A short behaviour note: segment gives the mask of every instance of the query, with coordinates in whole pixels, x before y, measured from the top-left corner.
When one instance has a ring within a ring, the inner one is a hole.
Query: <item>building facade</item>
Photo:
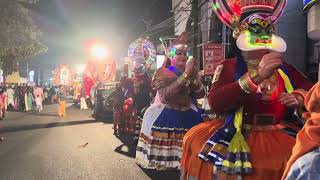
[[[308,9],[304,11],[304,4],[299,0],[289,0],[283,13],[276,26],[277,33],[287,41],[288,48],[285,54],[285,60],[296,67],[314,80],[316,80],[318,76],[319,49],[320,45],[319,40],[314,38],[310,39],[310,23],[316,24],[316,23],[311,20],[311,17],[315,17],[314,13],[319,13],[316,17],[320,17],[319,0],[303,0],[306,1],[312,1],[312,6],[308,7]],[[212,42],[217,43],[221,43],[224,45],[225,55],[226,58],[232,56],[231,41],[232,43],[232,31],[223,25],[215,15],[212,9],[212,2],[209,0],[198,0],[196,4],[192,4],[192,0],[187,1],[183,0],[172,0],[173,10],[176,19],[175,34],[177,35],[186,30],[192,32],[191,34],[194,42],[191,46],[198,46],[192,49],[197,49],[196,58],[202,60],[202,44]],[[317,24],[312,26],[315,30],[314,26],[320,27],[318,19]],[[313,36],[318,33],[313,32]],[[193,37],[197,35],[197,39]],[[193,30],[196,26],[196,31]],[[198,16],[196,19],[194,15]]]
[[[315,80],[316,80],[320,79],[320,70],[319,72],[320,66],[319,67],[320,57],[320,19],[319,21],[320,13],[320,0],[304,0],[303,3],[303,9],[306,15],[307,19],[307,34],[308,38],[307,49],[308,64],[309,66],[308,70],[314,79]]]

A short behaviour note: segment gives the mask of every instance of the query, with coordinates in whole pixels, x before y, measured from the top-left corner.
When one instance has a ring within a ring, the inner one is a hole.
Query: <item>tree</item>
[[[1,0],[0,3],[0,61],[2,68],[4,72],[4,76],[9,74],[16,70],[16,65],[18,62],[37,55],[47,52],[48,48],[40,41],[41,31],[36,27],[30,14],[29,10],[25,5],[35,3],[39,0]]]

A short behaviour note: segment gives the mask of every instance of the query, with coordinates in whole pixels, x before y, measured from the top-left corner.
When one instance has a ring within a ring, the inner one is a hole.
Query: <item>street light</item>
[[[91,51],[91,55],[98,59],[99,60],[105,59],[108,53],[108,51],[106,47],[104,45],[100,44],[96,44],[92,46]]]

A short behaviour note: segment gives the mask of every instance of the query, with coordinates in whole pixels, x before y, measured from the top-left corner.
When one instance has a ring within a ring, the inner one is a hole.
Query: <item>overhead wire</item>
[[[146,30],[160,29],[159,28],[167,27],[167,26],[172,24],[172,23],[176,21],[174,18],[175,17],[170,17],[170,19],[163,24],[158,24],[153,26]]]
[[[180,0],[172,9],[173,11],[177,10],[175,9],[180,6],[180,4],[185,0]],[[173,1],[172,0],[172,2],[173,2]]]
[[[174,14],[174,15],[162,22],[156,25],[150,27],[144,32],[143,32],[141,36],[144,36],[146,34],[150,34],[150,32],[156,29],[159,30],[155,32],[161,31],[160,32],[168,29],[172,27],[174,22],[176,22],[175,25],[180,24],[183,20],[187,19],[185,18],[182,20],[179,19],[183,16],[180,14],[184,11],[180,12],[182,11],[175,13]],[[190,8],[191,3],[192,5],[193,0],[181,0],[181,1],[177,3],[177,4],[173,9],[173,11],[176,11],[179,6],[180,6],[182,2],[186,2],[184,3],[188,5],[187,6],[183,8],[186,9]],[[173,20],[170,18],[177,18],[172,22],[169,20]],[[175,17],[179,16],[178,17],[178,18]],[[188,15],[189,17],[189,14]]]
[[[184,0],[184,1],[187,5],[191,5],[193,2],[193,0]]]
[[[152,26],[144,32],[141,36],[152,36],[159,33],[167,30],[171,28],[179,25],[185,20],[189,18],[191,13],[187,16],[181,19],[182,15],[180,14],[184,11],[181,11],[174,14],[174,15],[160,23],[156,25]],[[214,17],[214,15],[208,16],[210,17],[205,17],[204,13],[205,14],[212,7],[207,7],[206,9],[202,9],[200,12],[200,19],[199,23],[197,23],[198,26],[205,22]],[[184,7],[184,9],[188,9],[193,2],[193,0],[181,0],[173,9],[173,11],[176,11],[180,4],[183,2],[188,5],[186,6],[188,7]],[[195,33],[190,33],[189,35],[189,39],[191,39],[197,36],[199,36],[202,34],[200,33],[207,32],[212,30],[214,30],[210,28],[206,30],[200,30],[199,32]],[[205,0],[201,2],[204,4],[209,1],[208,0]],[[170,22],[174,19],[171,19],[177,17],[178,14],[178,18],[173,20],[175,21],[174,22]]]
[[[175,24],[175,20],[176,21],[174,18],[172,22],[168,21],[170,22],[167,22],[167,24],[160,26],[158,25],[160,24],[151,27],[149,28],[144,32],[140,35],[140,37],[145,36],[147,33],[150,37],[150,34],[151,32],[156,30],[155,34],[156,33],[157,33],[168,29],[174,26]],[[182,17],[180,16],[179,15],[178,20],[180,21],[176,22],[177,23],[179,23],[183,20],[179,20]],[[174,17],[176,16],[171,16]],[[152,34],[154,34],[153,32]]]
[[[143,15],[139,17],[135,23],[132,27],[134,28],[139,24],[137,23],[143,22],[143,18],[144,20],[147,15],[148,17],[148,11],[146,14],[146,10]],[[149,6],[148,8],[147,6],[147,9],[151,9],[156,3],[156,2],[160,0],[153,0]],[[125,33],[125,36],[128,35],[128,34],[130,30],[129,28]]]
[[[190,17],[186,17],[177,22],[173,23],[172,24],[162,28],[160,28],[156,31],[149,31],[145,32],[144,36],[145,35],[148,34],[146,35],[151,36],[158,33],[169,29],[178,25],[185,20],[189,18]]]

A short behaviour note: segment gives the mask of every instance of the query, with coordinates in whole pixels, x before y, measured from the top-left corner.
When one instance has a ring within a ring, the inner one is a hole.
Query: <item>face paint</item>
[[[134,71],[135,75],[142,75],[146,72],[145,67],[145,65],[141,64],[137,64],[136,66],[135,64]]]
[[[268,22],[264,20],[259,19],[255,19],[249,24],[248,29],[245,33],[246,33],[249,42],[248,42],[250,47],[269,47],[269,49],[272,45],[272,37],[273,29],[272,25]]]

